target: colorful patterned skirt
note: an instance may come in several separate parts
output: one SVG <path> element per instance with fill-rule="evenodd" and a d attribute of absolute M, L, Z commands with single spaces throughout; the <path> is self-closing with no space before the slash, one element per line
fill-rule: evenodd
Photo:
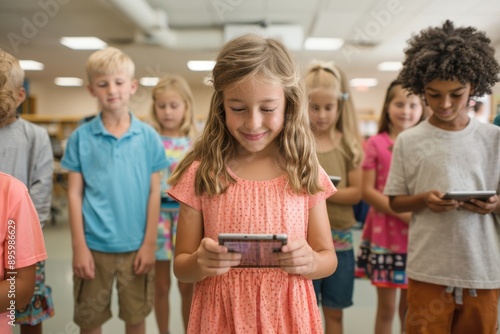
<path fill-rule="evenodd" d="M 36 263 L 36 277 L 34 294 L 29 304 L 25 307 L 16 311 L 16 324 L 21 325 L 29 325 L 34 326 L 49 318 L 53 317 L 55 313 L 50 286 L 45 284 L 45 261 Z"/>
<path fill-rule="evenodd" d="M 386 288 L 399 288 L 406 289 L 407 287 L 408 281 L 405 269 L 406 268 L 407 254 L 403 254 L 391 253 L 386 249 L 379 247 L 375 247 L 365 240 L 363 240 L 360 245 L 360 249 L 357 258 L 357 264 L 356 277 L 360 278 L 365 277 L 369 278 L 374 286 Z"/>
<path fill-rule="evenodd" d="M 162 200 L 161 210 L 157 230 L 158 230 L 158 234 L 156 246 L 156 261 L 171 261 L 173 258 L 177 223 L 179 212 L 179 205 L 177 202 L 171 203 L 174 201 L 166 201 Z"/>

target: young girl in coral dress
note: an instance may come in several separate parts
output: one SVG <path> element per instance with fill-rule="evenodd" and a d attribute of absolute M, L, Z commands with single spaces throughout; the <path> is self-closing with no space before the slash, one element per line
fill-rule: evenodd
<path fill-rule="evenodd" d="M 174 260 L 174 273 L 180 281 L 195 283 L 188 333 L 322 333 L 323 329 L 311 279 L 328 276 L 336 269 L 337 261 L 329 227 L 325 200 L 336 190 L 316 159 L 315 141 L 309 127 L 307 105 L 307 99 L 298 68 L 289 51 L 279 41 L 246 34 L 227 43 L 219 53 L 212 77 L 214 92 L 206 126 L 201 137 L 179 165 L 169 181 L 172 185 L 168 193 L 181 203 Z M 239 268 L 241 254 L 232 252 L 217 242 L 219 233 L 255 233 L 288 234 L 288 241 L 275 256 L 279 267 Z"/>

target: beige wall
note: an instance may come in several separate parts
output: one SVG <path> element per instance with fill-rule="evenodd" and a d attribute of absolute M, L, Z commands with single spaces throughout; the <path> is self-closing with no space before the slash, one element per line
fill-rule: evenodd
<path fill-rule="evenodd" d="M 65 115 L 86 116 L 97 113 L 99 109 L 96 99 L 91 96 L 85 87 L 60 87 L 53 85 L 41 84 L 35 81 L 30 81 L 30 93 L 36 100 L 36 113 L 40 115 Z M 139 89 L 130 101 L 130 108 L 137 116 L 148 116 L 151 105 L 151 88 L 139 86 Z M 195 96 L 196 110 L 197 114 L 203 114 L 208 108 L 211 95 L 211 87 L 199 86 L 201 87 L 193 87 L 193 91 Z"/>
<path fill-rule="evenodd" d="M 98 107 L 97 102 L 88 92 L 85 87 L 59 87 L 53 84 L 42 84 L 36 81 L 30 81 L 30 94 L 36 98 L 36 113 L 42 115 L 70 115 L 85 116 L 98 112 Z M 381 101 L 385 90 L 375 88 L 367 92 L 353 92 L 356 107 L 360 109 L 380 109 Z M 137 92 L 130 102 L 130 107 L 135 114 L 143 116 L 148 114 L 151 106 L 151 89 L 140 86 Z M 196 102 L 196 113 L 199 115 L 206 115 L 208 111 L 212 91 L 211 87 L 201 85 L 192 87 Z"/>
<path fill-rule="evenodd" d="M 59 87 L 53 84 L 41 84 L 36 81 L 31 81 L 30 84 L 31 95 L 36 98 L 36 113 L 42 115 L 74 115 L 84 117 L 98 112 L 98 107 L 96 101 L 88 92 L 84 87 L 72 88 L 74 87 Z M 376 118 L 380 112 L 387 84 L 389 83 L 381 83 L 376 87 L 372 88 L 364 92 L 352 91 L 353 96 L 356 109 L 361 112 L 365 112 L 370 110 L 374 113 Z M 147 116 L 151 106 L 151 88 L 140 87 L 130 103 L 130 108 L 137 116 Z M 197 119 L 203 118 L 208 112 L 210 100 L 213 88 L 205 86 L 196 86 L 192 87 L 195 98 Z M 372 131 L 374 124 L 369 124 L 368 131 L 366 122 L 360 122 L 361 132 Z M 495 86 L 495 93 L 500 96 L 500 85 Z M 376 120 L 370 123 L 376 123 Z"/>

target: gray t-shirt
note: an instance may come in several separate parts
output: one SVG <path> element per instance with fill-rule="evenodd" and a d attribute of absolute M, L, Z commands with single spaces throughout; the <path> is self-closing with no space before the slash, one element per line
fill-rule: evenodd
<path fill-rule="evenodd" d="M 394 147 L 392 163 L 384 194 L 391 196 L 402 195 L 413 195 L 435 189 L 441 192 L 475 190 L 500 190 L 500 128 L 490 124 L 483 124 L 472 118 L 466 128 L 459 131 L 446 131 L 432 125 L 426 121 L 401 133 L 398 137 Z M 434 213 L 429 208 L 414 212 L 409 230 L 409 238 L 407 272 L 411 279 L 428 283 L 472 289 L 500 289 L 500 218 L 495 214 L 482 215 L 465 210 L 455 210 L 444 213 Z"/>
<path fill-rule="evenodd" d="M 15 122 L 0 128 L 0 171 L 11 175 L 23 182 L 28 189 L 31 198 L 37 211 L 39 218 L 42 223 L 46 221 L 50 218 L 52 191 L 53 163 L 53 154 L 50 139 L 47 130 L 42 127 L 29 122 L 19 117 Z"/>

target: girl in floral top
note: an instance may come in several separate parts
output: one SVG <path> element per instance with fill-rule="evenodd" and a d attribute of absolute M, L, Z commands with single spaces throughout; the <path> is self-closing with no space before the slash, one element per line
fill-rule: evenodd
<path fill-rule="evenodd" d="M 162 202 L 158 228 L 158 234 L 156 254 L 155 278 L 156 282 L 155 291 L 155 312 L 160 334 L 166 334 L 169 330 L 169 315 L 170 263 L 172 259 L 175 242 L 175 234 L 179 209 L 179 204 L 166 194 L 169 187 L 167 180 L 173 172 L 178 163 L 191 148 L 193 138 L 196 133 L 194 118 L 194 97 L 188 84 L 183 77 L 175 75 L 169 75 L 162 78 L 154 88 L 152 94 L 153 99 L 152 116 L 165 148 L 168 167 L 161 172 L 161 190 Z M 193 284 L 189 283 L 178 282 L 181 298 L 183 320 L 186 328 L 191 304 Z"/>

